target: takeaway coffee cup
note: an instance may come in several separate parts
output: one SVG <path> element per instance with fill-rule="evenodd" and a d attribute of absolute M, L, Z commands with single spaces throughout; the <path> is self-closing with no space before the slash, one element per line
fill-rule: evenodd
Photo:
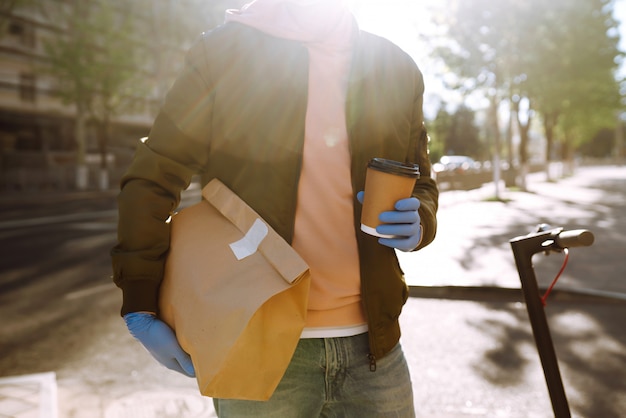
<path fill-rule="evenodd" d="M 361 220 L 361 231 L 374 236 L 385 238 L 393 238 L 393 236 L 384 235 L 376 232 L 376 227 L 381 224 L 379 217 L 381 212 L 394 210 L 394 205 L 398 200 L 410 197 L 416 181 L 420 175 L 418 164 L 411 164 L 380 158 L 373 158 L 367 166 L 363 206 Z"/>

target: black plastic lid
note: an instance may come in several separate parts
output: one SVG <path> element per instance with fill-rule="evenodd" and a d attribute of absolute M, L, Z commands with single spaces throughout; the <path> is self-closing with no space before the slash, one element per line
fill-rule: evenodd
<path fill-rule="evenodd" d="M 413 178 L 419 178 L 420 176 L 419 166 L 417 164 L 405 163 L 397 161 L 387 159 L 379 158 L 372 158 L 368 164 L 368 167 L 382 172 L 403 176 Z"/>

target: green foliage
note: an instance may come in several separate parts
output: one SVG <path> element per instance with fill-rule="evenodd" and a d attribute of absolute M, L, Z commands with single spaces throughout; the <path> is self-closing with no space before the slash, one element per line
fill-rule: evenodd
<path fill-rule="evenodd" d="M 558 121 L 557 131 L 570 148 L 589 140 L 600 127 L 614 124 L 616 110 L 620 108 L 619 83 L 614 79 L 617 63 L 622 54 L 617 48 L 617 24 L 612 17 L 613 0 L 555 0 L 548 2 L 537 0 L 449 0 L 449 17 L 445 23 L 447 43 L 435 52 L 457 76 L 455 87 L 468 91 L 480 91 L 487 97 L 509 98 L 515 95 L 528 98 L 533 105 L 533 109 L 546 121 Z"/>
<path fill-rule="evenodd" d="M 431 160 L 434 162 L 438 161 L 440 157 L 446 154 L 445 139 L 450 128 L 451 124 L 451 115 L 446 111 L 445 106 L 441 106 L 437 113 L 435 119 L 428 124 L 429 134 L 431 140 L 430 145 L 430 152 Z"/>
<path fill-rule="evenodd" d="M 611 0 L 560 0 L 551 2 L 547 6 L 550 10 L 538 17 L 536 30 L 532 33 L 535 43 L 547 38 L 551 39 L 544 48 L 538 48 L 532 60 L 527 63 L 528 91 L 533 97 L 540 113 L 557 112 L 561 115 L 560 124 L 562 135 L 569 138 L 574 146 L 586 141 L 601 127 L 614 124 L 616 110 L 620 107 L 619 86 L 615 79 L 617 60 L 621 55 L 617 48 L 616 23 L 612 17 Z"/>
<path fill-rule="evenodd" d="M 444 155 L 466 155 L 478 159 L 484 159 L 485 149 L 484 145 L 481 141 L 479 130 L 475 122 L 476 116 L 474 111 L 464 106 L 460 106 L 455 112 L 451 114 L 442 107 L 438 112 L 435 120 L 431 122 L 430 134 L 432 139 L 431 146 L 431 158 L 435 161 Z"/>
<path fill-rule="evenodd" d="M 475 123 L 475 112 L 465 106 L 461 106 L 452 116 L 451 125 L 445 139 L 446 149 L 446 154 L 466 155 L 478 158 L 481 154 L 482 145 L 480 141 L 479 131 Z"/>
<path fill-rule="evenodd" d="M 40 68 L 40 72 L 47 74 L 56 82 L 56 93 L 64 103 L 74 105 L 76 110 L 75 139 L 77 146 L 77 160 L 80 165 L 84 163 L 86 150 L 85 127 L 88 120 L 95 122 L 98 128 L 98 141 L 104 168 L 111 121 L 114 116 L 123 112 L 154 111 L 159 107 L 153 104 L 161 100 L 183 62 L 184 52 L 201 33 L 222 21 L 224 10 L 235 2 L 229 1 L 203 2 L 199 0 L 136 0 L 131 3 L 111 0 L 88 0 L 71 2 L 39 1 L 30 7 L 37 7 L 37 12 L 54 24 L 54 34 L 43 41 L 46 57 L 45 65 Z M 214 12 L 221 6 L 219 21 Z"/>
<path fill-rule="evenodd" d="M 592 140 L 585 143 L 580 147 L 580 153 L 585 156 L 600 158 L 604 158 L 611 157 L 615 146 L 616 139 L 615 130 L 612 129 L 605 128 L 598 131 L 592 138 Z"/>
<path fill-rule="evenodd" d="M 138 81 L 134 37 L 134 22 L 132 16 L 121 12 L 109 2 L 101 0 L 88 2 L 79 2 L 71 7 L 51 8 L 47 12 L 54 16 L 59 28 L 58 35 L 43 41 L 47 59 L 46 65 L 42 70 L 52 76 L 58 84 L 56 93 L 67 104 L 74 104 L 98 119 L 121 109 L 127 99 L 131 98 L 133 93 L 141 91 Z"/>
<path fill-rule="evenodd" d="M 99 119 L 124 111 L 132 111 L 145 105 L 155 87 L 160 99 L 182 65 L 184 52 L 203 31 L 210 29 L 223 21 L 224 11 L 230 7 L 238 7 L 243 1 L 219 0 L 209 2 L 198 0 L 175 1 L 161 0 L 136 0 L 131 3 L 107 0 L 91 0 L 64 4 L 60 8 L 58 2 L 49 0 L 39 3 L 45 14 L 59 26 L 58 35 L 45 41 L 45 49 L 48 61 L 44 71 L 54 77 L 58 84 L 57 90 L 60 98 L 66 103 L 86 109 L 94 118 Z"/>

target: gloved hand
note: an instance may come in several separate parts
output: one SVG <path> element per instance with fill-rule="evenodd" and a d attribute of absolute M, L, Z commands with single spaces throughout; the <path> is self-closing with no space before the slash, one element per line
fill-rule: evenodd
<path fill-rule="evenodd" d="M 395 210 L 383 212 L 379 215 L 379 220 L 384 223 L 376 227 L 377 232 L 384 235 L 392 235 L 396 238 L 379 238 L 378 242 L 383 245 L 407 252 L 415 249 L 421 241 L 421 232 L 420 217 L 418 211 L 420 204 L 420 200 L 414 197 L 399 200 L 394 204 Z M 357 198 L 360 203 L 363 203 L 364 192 L 362 191 L 357 194 Z"/>
<path fill-rule="evenodd" d="M 181 373 L 191 377 L 195 377 L 195 371 L 190 357 L 180 346 L 172 329 L 165 323 L 159 319 L 154 314 L 142 312 L 134 312 L 127 314 L 123 317 L 132 336 L 136 338 L 158 362 L 170 369 Z"/>

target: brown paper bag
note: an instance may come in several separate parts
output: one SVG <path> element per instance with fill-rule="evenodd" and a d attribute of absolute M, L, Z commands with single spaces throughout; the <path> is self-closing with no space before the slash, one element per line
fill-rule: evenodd
<path fill-rule="evenodd" d="M 173 216 L 170 249 L 166 263 L 165 276 L 160 289 L 160 317 L 173 328 L 182 347 L 192 358 L 200 391 L 203 395 L 212 397 L 257 400 L 269 399 L 283 375 L 295 350 L 304 325 L 310 280 L 308 267 L 296 252 L 249 207 L 235 194 L 215 178 L 202 191 L 203 200 Z"/>

